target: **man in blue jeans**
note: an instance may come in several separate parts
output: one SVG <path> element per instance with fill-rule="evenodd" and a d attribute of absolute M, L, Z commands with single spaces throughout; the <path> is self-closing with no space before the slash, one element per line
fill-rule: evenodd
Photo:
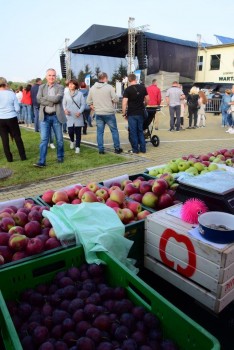
<path fill-rule="evenodd" d="M 131 153 L 139 154 L 139 152 L 146 153 L 146 144 L 144 135 L 143 131 L 144 117 L 145 106 L 149 103 L 149 98 L 148 93 L 144 85 L 137 83 L 137 79 L 135 74 L 128 74 L 128 81 L 130 85 L 125 90 L 123 96 L 122 107 L 122 111 L 123 115 L 128 121 L 129 133 L 129 137 L 132 148 Z"/>
<path fill-rule="evenodd" d="M 39 114 L 40 126 L 41 143 L 40 144 L 40 158 L 38 162 L 33 165 L 40 168 L 46 167 L 46 162 L 47 150 L 50 137 L 50 132 L 52 128 L 55 135 L 57 146 L 57 159 L 58 163 L 63 163 L 64 157 L 64 144 L 63 139 L 62 124 L 66 122 L 66 119 L 62 104 L 62 101 L 64 93 L 64 89 L 62 85 L 56 83 L 56 71 L 51 68 L 46 71 L 46 77 L 47 83 L 40 85 L 37 96 L 37 100 L 40 106 Z"/>
<path fill-rule="evenodd" d="M 103 141 L 105 125 L 108 125 L 112 134 L 113 144 L 114 142 L 115 153 L 119 154 L 123 152 L 122 148 L 120 148 L 119 134 L 115 114 L 114 103 L 117 103 L 119 99 L 115 92 L 114 88 L 108 83 L 108 77 L 106 73 L 102 72 L 97 76 L 99 81 L 94 84 L 90 90 L 86 102 L 95 112 L 97 131 L 97 141 L 99 152 L 99 154 L 105 154 Z"/>

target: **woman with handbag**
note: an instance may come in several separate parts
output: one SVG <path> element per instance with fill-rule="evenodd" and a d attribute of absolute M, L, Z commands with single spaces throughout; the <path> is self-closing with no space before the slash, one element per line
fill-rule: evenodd
<path fill-rule="evenodd" d="M 80 153 L 81 134 L 82 128 L 84 125 L 84 121 L 83 112 L 85 108 L 85 100 L 82 93 L 79 90 L 79 82 L 75 79 L 71 79 L 68 83 L 68 90 L 66 94 L 64 94 L 63 101 L 63 106 L 67 121 L 68 132 L 70 140 L 70 149 L 75 149 L 75 153 L 78 154 Z"/>

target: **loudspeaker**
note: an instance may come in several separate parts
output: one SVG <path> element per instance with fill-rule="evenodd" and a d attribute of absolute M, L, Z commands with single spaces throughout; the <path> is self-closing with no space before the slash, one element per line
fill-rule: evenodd
<path fill-rule="evenodd" d="M 145 69 L 148 67 L 147 52 L 147 40 L 144 33 L 142 32 L 137 35 L 137 55 L 139 67 L 140 70 Z"/>
<path fill-rule="evenodd" d="M 62 78 L 66 78 L 66 56 L 63 52 L 60 56 L 60 62 L 61 70 Z"/>

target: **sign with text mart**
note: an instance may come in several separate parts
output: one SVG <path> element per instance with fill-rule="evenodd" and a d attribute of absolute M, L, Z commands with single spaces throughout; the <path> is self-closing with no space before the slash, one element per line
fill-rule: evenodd
<path fill-rule="evenodd" d="M 168 208 L 149 215 L 145 221 L 144 265 L 147 268 L 186 293 L 216 313 L 218 313 L 234 300 L 234 244 L 220 245 L 205 242 L 192 236 L 189 232 L 194 226 L 183 221 L 179 218 L 168 214 Z"/>

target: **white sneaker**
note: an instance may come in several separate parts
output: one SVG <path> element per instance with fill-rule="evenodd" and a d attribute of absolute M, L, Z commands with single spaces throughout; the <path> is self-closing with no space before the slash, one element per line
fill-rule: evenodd
<path fill-rule="evenodd" d="M 80 148 L 78 147 L 76 147 L 75 152 L 77 154 L 81 153 L 80 152 Z"/>
<path fill-rule="evenodd" d="M 230 134 L 234 134 L 234 129 L 232 127 L 232 130 L 228 133 Z"/>
<path fill-rule="evenodd" d="M 70 142 L 70 149 L 74 149 L 74 142 Z"/>
<path fill-rule="evenodd" d="M 230 128 L 228 129 L 224 132 L 230 133 L 231 130 L 232 132 L 233 128 L 232 127 L 228 127 Z"/>
<path fill-rule="evenodd" d="M 51 149 L 55 149 L 56 148 L 54 144 L 52 143 L 51 142 L 50 147 Z"/>

